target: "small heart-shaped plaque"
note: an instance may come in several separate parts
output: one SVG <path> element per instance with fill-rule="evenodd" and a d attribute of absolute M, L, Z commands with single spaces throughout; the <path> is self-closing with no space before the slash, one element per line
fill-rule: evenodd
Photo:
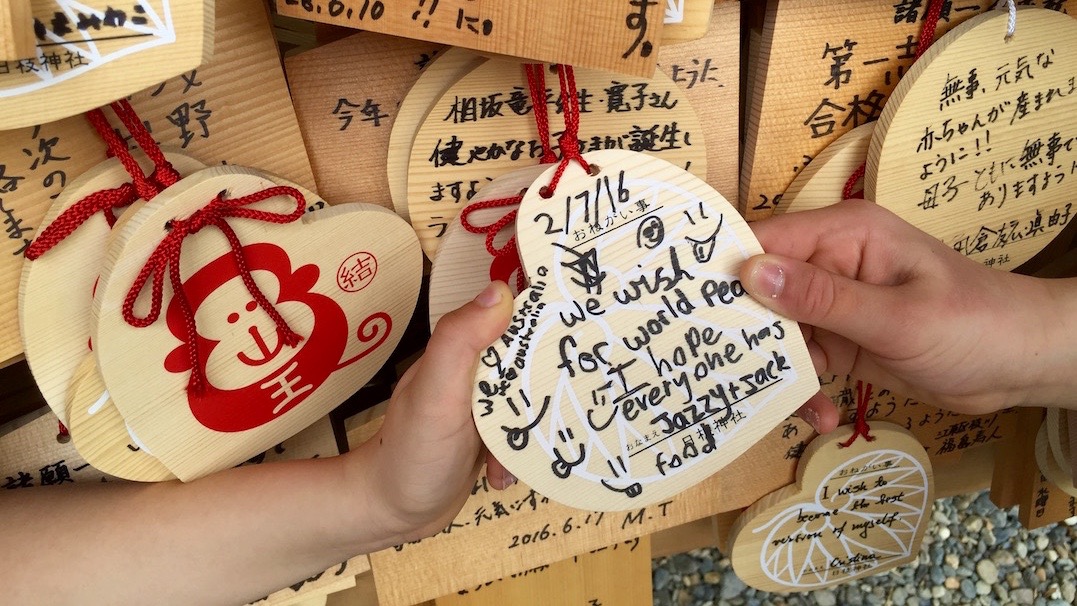
<path fill-rule="evenodd" d="M 517 218 L 518 245 L 530 286 L 517 297 L 510 329 L 484 354 L 476 376 L 475 419 L 485 444 L 512 473 L 548 497 L 580 509 L 613 510 L 645 506 L 675 494 L 708 477 L 741 454 L 818 390 L 818 383 L 798 325 L 767 310 L 748 296 L 736 275 L 745 258 L 763 252 L 748 227 L 731 205 L 701 179 L 663 160 L 632 152 L 608 150 L 583 155 L 591 171 L 572 163 L 549 200 L 540 193 L 556 169 L 550 167 L 526 193 Z"/>
<path fill-rule="evenodd" d="M 93 309 L 97 323 L 94 340 L 99 369 L 115 404 L 134 433 L 165 466 L 185 481 L 242 461 L 284 440 L 322 417 L 356 391 L 384 364 L 409 322 L 417 298 L 421 275 L 421 254 L 414 233 L 394 212 L 369 204 L 340 204 L 305 214 L 293 223 L 280 224 L 241 217 L 226 219 L 240 244 L 256 288 L 301 340 L 295 347 L 285 344 L 281 331 L 245 284 L 229 241 L 219 229 L 208 226 L 183 241 L 179 272 L 192 317 L 197 364 L 207 377 L 202 391 L 186 389 L 192 366 L 192 327 L 185 319 L 183 298 L 175 296 L 166 278 L 161 318 L 142 329 L 123 320 L 122 306 L 137 275 L 176 219 L 186 219 L 215 199 L 238 199 L 282 184 L 246 168 L 224 166 L 203 170 L 170 187 L 132 217 L 111 246 Z M 292 212 L 298 200 L 278 194 L 249 207 L 250 211 Z M 148 304 L 136 301 L 135 316 L 145 317 Z M 305 191 L 306 205 L 316 205 L 319 199 Z"/>
<path fill-rule="evenodd" d="M 934 486 L 930 460 L 918 439 L 898 425 L 877 422 L 871 426 L 872 442 L 860 437 L 848 447 L 841 446 L 854 432 L 850 424 L 815 439 L 806 449 L 798 468 L 796 483 L 768 495 L 747 509 L 737 520 L 730 533 L 730 552 L 735 573 L 746 583 L 760 590 L 784 592 L 812 590 L 879 573 L 916 559 L 933 499 Z"/>

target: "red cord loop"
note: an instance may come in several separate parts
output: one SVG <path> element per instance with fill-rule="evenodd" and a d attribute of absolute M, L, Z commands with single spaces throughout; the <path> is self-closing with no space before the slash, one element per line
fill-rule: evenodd
<path fill-rule="evenodd" d="M 929 6 L 923 22 L 915 56 L 917 60 L 929 49 L 935 40 L 936 29 L 941 16 L 942 9 L 947 0 L 929 0 Z"/>
<path fill-rule="evenodd" d="M 514 226 L 522 196 L 521 194 L 516 196 L 473 203 L 469 204 L 461 211 L 459 219 L 464 229 L 473 234 L 485 234 L 485 246 L 487 251 L 494 259 L 490 267 L 490 276 L 492 280 L 507 280 L 515 272 L 517 291 L 526 289 L 526 281 L 516 246 L 516 236 L 510 237 L 506 244 L 499 248 L 495 245 L 495 239 L 502 230 Z M 557 158 L 550 143 L 550 133 L 544 72 L 545 66 L 541 64 L 524 64 L 524 71 L 526 76 L 540 142 L 543 150 L 542 164 L 557 162 Z M 515 207 L 492 224 L 484 226 L 475 225 L 469 218 L 476 211 L 488 208 L 505 208 Z"/>
<path fill-rule="evenodd" d="M 491 279 L 507 279 L 511 273 L 515 273 L 517 290 L 522 292 L 526 287 L 526 280 L 524 276 L 516 247 L 516 239 L 515 235 L 509 238 L 506 244 L 498 249 L 495 244 L 495 237 L 505 228 L 514 225 L 518 212 L 518 207 L 522 201 L 523 194 L 511 197 L 478 202 L 470 204 L 461 211 L 460 218 L 461 225 L 469 232 L 475 234 L 485 234 L 485 245 L 487 252 L 496 260 L 491 266 L 492 273 L 494 267 L 507 267 L 509 273 L 505 275 L 491 275 Z M 505 207 L 516 207 L 490 225 L 478 226 L 471 222 L 469 217 L 473 212 L 488 208 L 502 208 Z"/>
<path fill-rule="evenodd" d="M 246 196 L 225 200 L 227 192 L 221 192 L 214 200 L 185 219 L 173 219 L 167 224 L 168 233 L 153 251 L 140 271 L 125 298 L 122 308 L 124 320 L 132 326 L 143 327 L 151 325 L 159 318 L 162 306 L 164 274 L 168 273 L 173 291 L 182 312 L 187 335 L 187 346 L 192 368 L 188 388 L 200 393 L 205 381 L 204 372 L 198 358 L 197 337 L 194 315 L 184 291 L 179 269 L 183 240 L 208 226 L 215 226 L 227 237 L 241 279 L 255 301 L 272 319 L 284 344 L 295 347 L 303 337 L 295 333 L 254 282 L 240 242 L 227 220 L 231 218 L 249 219 L 279 224 L 293 222 L 302 216 L 305 206 L 304 196 L 295 187 L 275 186 Z M 295 210 L 286 214 L 252 209 L 247 206 L 278 196 L 289 196 L 297 202 Z M 150 312 L 141 318 L 134 314 L 134 305 L 152 275 Z"/>
<path fill-rule="evenodd" d="M 122 100 L 110 104 L 114 111 L 156 167 L 148 178 L 128 149 L 126 144 L 109 123 L 103 112 L 99 108 L 86 112 L 87 119 L 107 146 L 107 156 L 118 158 L 132 180 L 117 187 L 91 193 L 61 213 L 27 248 L 24 254 L 27 259 L 36 260 L 67 238 L 90 217 L 99 212 L 103 212 L 110 227 L 116 222 L 115 209 L 126 207 L 140 199 L 151 200 L 164 189 L 176 183 L 181 177 L 162 152 L 128 101 Z"/>
<path fill-rule="evenodd" d="M 855 442 L 858 437 L 862 437 L 869 442 L 876 440 L 874 436 L 870 435 L 870 427 L 866 419 L 867 407 L 872 395 L 872 384 L 859 381 L 857 383 L 857 406 L 854 431 L 848 440 L 840 444 L 841 447 L 849 447 Z"/>

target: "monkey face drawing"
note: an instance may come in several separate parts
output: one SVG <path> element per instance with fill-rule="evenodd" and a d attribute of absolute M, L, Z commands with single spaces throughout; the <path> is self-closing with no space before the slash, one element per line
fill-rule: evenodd
<path fill-rule="evenodd" d="M 206 427 L 220 431 L 242 431 L 265 424 L 297 406 L 339 367 L 348 337 L 348 321 L 339 305 L 330 298 L 312 291 L 320 272 L 315 265 L 303 265 L 293 272 L 288 254 L 278 246 L 262 243 L 244 247 L 244 253 L 253 275 L 267 299 L 304 339 L 295 348 L 284 345 L 274 322 L 254 301 L 243 282 L 231 254 L 226 254 L 207 264 L 184 282 L 184 290 L 194 313 L 197 331 L 199 363 L 208 380 L 203 394 L 188 393 L 188 401 L 195 417 Z M 167 322 L 171 333 L 182 342 L 165 359 L 165 369 L 177 373 L 190 371 L 187 335 L 179 300 L 174 296 L 167 310 Z"/>

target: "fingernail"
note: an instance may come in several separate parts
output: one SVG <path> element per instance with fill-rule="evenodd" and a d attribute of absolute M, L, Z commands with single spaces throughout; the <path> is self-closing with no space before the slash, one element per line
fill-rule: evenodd
<path fill-rule="evenodd" d="M 809 408 L 804 410 L 799 413 L 800 417 L 806 421 L 814 428 L 818 426 L 819 421 L 819 417 L 818 413 L 813 409 Z"/>
<path fill-rule="evenodd" d="M 763 261 L 759 261 L 753 269 L 749 277 L 752 289 L 758 294 L 772 298 L 777 298 L 781 293 L 784 287 L 785 280 L 784 271 L 780 265 L 771 262 Z"/>
<path fill-rule="evenodd" d="M 517 482 L 517 478 L 506 469 L 503 474 L 503 488 L 507 488 L 513 485 Z"/>
<path fill-rule="evenodd" d="M 474 300 L 480 307 L 487 308 L 492 308 L 502 301 L 502 293 L 495 283 L 491 282 Z"/>

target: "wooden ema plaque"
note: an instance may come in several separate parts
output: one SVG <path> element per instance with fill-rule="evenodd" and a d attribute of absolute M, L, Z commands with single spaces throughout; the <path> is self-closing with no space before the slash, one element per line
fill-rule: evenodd
<path fill-rule="evenodd" d="M 198 68 L 134 95 L 130 100 L 159 143 L 209 165 L 225 162 L 253 166 L 311 188 L 315 186 L 273 39 L 265 6 L 257 0 L 222 0 L 216 4 L 215 52 L 211 60 Z M 42 229 L 42 219 L 64 188 L 80 175 L 106 160 L 104 144 L 83 116 L 76 116 L 56 122 L 5 132 L 0 137 L 0 215 L 7 237 L 0 240 L 0 351 L 0 365 L 22 353 L 16 306 L 24 250 Z"/>
<path fill-rule="evenodd" d="M 1063 492 L 1071 496 L 1077 497 L 1077 489 L 1073 481 L 1073 470 L 1069 457 L 1068 419 L 1055 408 L 1049 408 L 1043 423 L 1037 433 L 1035 445 L 1035 458 L 1040 471 L 1050 482 Z"/>
<path fill-rule="evenodd" d="M 875 123 L 867 123 L 843 135 L 821 152 L 808 166 L 801 170 L 775 208 L 773 213 L 795 212 L 826 207 L 842 200 L 843 190 L 852 174 L 865 162 Z M 862 190 L 862 180 L 854 185 L 854 192 Z"/>
<path fill-rule="evenodd" d="M 966 21 L 937 41 L 908 72 L 892 94 L 873 134 L 865 179 L 866 196 L 970 258 L 994 268 L 1011 269 L 1029 260 L 1069 223 L 1077 190 L 1077 136 L 1070 131 L 1077 108 L 1077 21 L 1063 13 L 1028 7 L 1017 12 L 1017 34 L 1006 40 L 1008 13 L 996 10 Z"/>
<path fill-rule="evenodd" d="M 112 481 L 117 479 L 91 467 L 77 451 L 72 441 L 62 442 L 57 439 L 57 425 L 55 417 L 43 408 L 0 427 L 0 488 L 9 490 L 77 483 L 96 483 Z"/>
<path fill-rule="evenodd" d="M 493 280 L 505 281 L 516 292 L 518 269 L 514 271 L 505 259 L 492 256 L 486 247 L 486 234 L 469 232 L 458 217 L 450 223 L 442 238 L 431 268 L 428 301 L 430 330 L 434 330 L 441 317 L 473 299 Z M 517 196 L 531 186 L 539 176 L 548 170 L 548 166 L 536 165 L 515 170 L 500 176 L 484 186 L 468 204 L 474 204 Z M 473 225 L 492 226 L 508 214 L 518 210 L 519 204 L 481 209 L 470 213 L 469 220 Z M 515 229 L 509 225 L 494 240 L 494 247 L 508 247 L 510 237 L 515 236 Z"/>
<path fill-rule="evenodd" d="M 542 603 L 551 604 L 638 606 L 648 606 L 653 603 L 653 590 L 651 582 L 651 536 L 642 536 L 551 564 L 545 565 L 436 599 L 435 606 L 501 606 L 515 604 L 533 604 L 540 595 Z"/>
<path fill-rule="evenodd" d="M 914 434 L 934 461 L 953 460 L 970 451 L 989 446 L 993 447 L 1006 444 L 1020 433 L 1016 411 L 1012 409 L 981 415 L 965 415 L 946 410 L 918 401 L 880 385 L 874 385 L 865 405 L 868 422 L 884 422 L 899 426 Z M 843 422 L 853 423 L 857 409 L 856 391 L 858 380 L 849 376 L 826 375 L 820 378 L 821 391 L 829 397 L 839 409 Z M 806 444 L 802 442 L 798 446 L 802 451 Z"/>
<path fill-rule="evenodd" d="M 106 255 L 111 229 L 104 215 L 99 213 L 90 217 L 66 238 L 37 260 L 24 260 L 19 287 L 19 326 L 26 358 L 42 396 L 62 423 L 67 424 L 68 389 L 77 368 L 89 350 L 92 295 Z M 118 160 L 112 157 L 73 180 L 60 194 L 41 222 L 43 231 L 63 213 L 92 193 L 117 187 L 131 179 Z M 205 167 L 202 163 L 181 154 L 170 152 L 165 155 L 180 175 L 188 175 Z M 139 151 L 135 157 L 144 173 L 152 172 L 152 163 Z"/>
<path fill-rule="evenodd" d="M 228 222 L 240 243 L 255 283 L 270 305 L 302 339 L 294 346 L 286 345 L 281 330 L 245 287 L 227 240 L 215 228 L 190 236 L 183 246 L 180 273 L 195 332 L 184 318 L 184 302 L 166 285 L 159 320 L 140 329 L 127 323 L 120 309 L 137 275 L 166 233 L 165 226 L 176 217 L 188 217 L 225 192 L 223 200 L 236 199 L 279 184 L 249 169 L 228 166 L 206 169 L 170 187 L 133 216 L 110 248 L 93 309 L 97 323 L 94 338 L 98 366 L 112 399 L 134 434 L 176 476 L 186 481 L 240 462 L 306 427 L 358 390 L 385 363 L 411 318 L 421 279 L 421 255 L 411 230 L 392 212 L 374 205 L 345 204 L 306 213 L 299 221 L 282 225 L 237 217 Z M 296 211 L 294 195 L 277 194 L 251 208 L 285 214 Z M 206 376 L 202 390 L 187 388 L 194 363 Z M 136 317 L 147 317 L 148 302 L 135 305 Z M 319 198 L 307 191 L 305 204 L 316 204 Z M 197 360 L 192 360 L 192 344 L 197 344 Z"/>
<path fill-rule="evenodd" d="M 838 3 L 815 0 L 769 0 L 758 45 L 752 45 L 757 67 L 749 76 L 747 86 L 751 100 L 746 106 L 744 161 L 741 173 L 741 208 L 749 222 L 770 216 L 790 183 L 814 157 L 844 133 L 880 117 L 888 97 L 913 62 L 929 2 L 878 2 L 874 0 L 848 0 Z M 954 0 L 944 4 L 936 35 L 940 36 L 956 25 L 992 8 L 994 0 Z M 1032 4 L 1044 6 L 1041 0 L 1029 0 Z"/>
<path fill-rule="evenodd" d="M 539 163 L 542 153 L 523 68 L 520 63 L 490 59 L 459 81 L 434 104 L 415 137 L 408 172 L 409 218 L 428 257 L 432 258 L 447 225 L 483 184 L 510 169 Z M 651 154 L 681 166 L 703 178 L 707 175 L 705 142 L 700 122 L 684 91 L 660 71 L 649 79 L 628 79 L 605 72 L 577 69 L 575 75 L 579 99 L 581 152 L 620 148 Z M 547 71 L 547 101 L 553 144 L 564 127 L 561 96 L 557 91 L 556 74 Z"/>
<path fill-rule="evenodd" d="M 798 467 L 796 483 L 766 496 L 743 513 L 731 530 L 730 553 L 736 575 L 748 584 L 760 590 L 782 592 L 814 590 L 881 572 L 916 560 L 933 501 L 934 486 L 931 463 L 918 440 L 900 427 L 883 423 L 872 425 L 873 442 L 860 438 L 847 447 L 840 447 L 854 432 L 849 424 L 811 442 Z"/>
<path fill-rule="evenodd" d="M 720 1 L 713 6 L 709 27 L 701 38 L 689 42 L 664 46 L 659 55 L 659 69 L 683 90 L 686 100 L 690 102 L 701 125 L 706 155 L 706 173 L 702 174 L 694 171 L 735 206 L 738 196 L 738 182 L 740 137 L 739 111 L 733 111 L 740 106 L 740 19 L 741 3 L 737 1 Z"/>
<path fill-rule="evenodd" d="M 762 250 L 737 212 L 702 180 L 665 161 L 632 152 L 610 150 L 583 155 L 592 173 L 570 164 L 551 199 L 542 199 L 539 186 L 550 182 L 552 167 L 526 193 L 517 218 L 518 247 L 530 287 L 518 296 L 508 331 L 483 354 L 476 376 L 475 419 L 486 447 L 518 478 L 550 498 L 577 508 L 613 511 L 651 505 L 685 489 L 730 463 L 816 392 L 818 384 L 802 338 L 792 324 L 747 297 L 735 274 L 741 262 Z"/>
<path fill-rule="evenodd" d="M 706 35 L 712 21 L 712 10 L 717 5 L 725 3 L 725 0 L 666 0 L 662 40 L 664 49 L 674 45 L 697 40 Z"/>
<path fill-rule="evenodd" d="M 408 38 L 413 38 L 490 53 L 519 57 L 538 62 L 558 63 L 648 77 L 653 73 L 661 40 L 666 2 L 629 1 L 580 3 L 563 0 L 532 0 L 472 2 L 465 0 L 409 0 L 405 2 L 373 0 L 276 0 L 277 12 L 282 15 Z"/>
<path fill-rule="evenodd" d="M 5 49 L 0 55 L 0 131 L 47 123 L 83 112 L 132 94 L 148 86 L 198 67 L 210 55 L 213 40 L 214 6 L 210 0 L 135 0 L 122 4 L 107 0 L 88 0 L 73 7 L 63 0 L 5 0 L 0 13 L 19 19 L 8 26 L 23 36 L 29 31 L 33 41 L 30 53 L 13 56 L 15 48 Z M 0 37 L 7 41 L 4 28 L 0 26 Z M 20 8 L 13 15 L 9 7 Z M 31 6 L 30 15 L 24 8 Z"/>
<path fill-rule="evenodd" d="M 367 32 L 363 32 L 287 59 L 285 64 L 292 97 L 320 194 L 330 200 L 341 202 L 367 202 L 393 209 L 386 167 L 390 139 L 402 102 L 428 63 L 445 50 L 442 45 Z"/>
<path fill-rule="evenodd" d="M 452 85 L 483 63 L 487 59 L 464 49 L 451 47 L 438 54 L 422 72 L 400 105 L 389 140 L 386 171 L 394 209 L 404 219 L 410 221 L 407 198 L 408 180 L 408 168 L 416 133 L 434 105 Z"/>

